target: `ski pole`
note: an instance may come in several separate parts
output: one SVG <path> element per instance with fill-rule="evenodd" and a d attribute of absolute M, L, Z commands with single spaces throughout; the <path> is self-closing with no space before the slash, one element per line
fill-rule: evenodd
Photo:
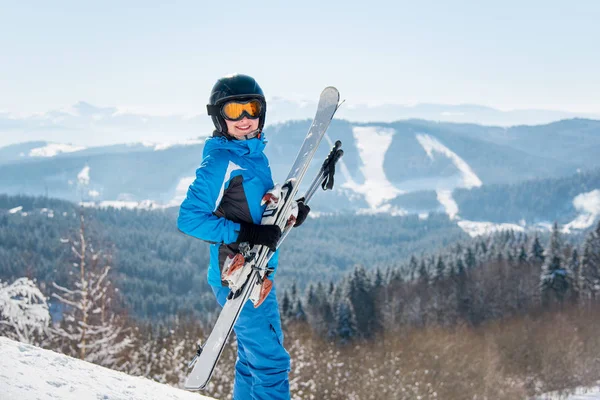
<path fill-rule="evenodd" d="M 307 204 L 315 193 L 320 184 L 324 190 L 332 190 L 334 181 L 333 178 L 335 171 L 335 165 L 343 155 L 343 151 L 341 148 L 342 144 L 340 140 L 337 140 L 334 146 L 329 154 L 326 158 L 317 175 L 311 184 L 304 196 L 304 203 Z M 283 230 L 282 235 L 278 243 L 282 243 L 291 230 L 292 226 L 288 226 Z M 267 260 L 269 260 L 273 253 L 270 249 L 267 255 Z"/>
<path fill-rule="evenodd" d="M 335 168 L 335 165 L 339 159 L 343 156 L 343 149 L 341 149 L 342 144 L 341 140 L 337 140 L 334 146 L 322 165 L 319 172 L 309 187 L 304 197 L 305 199 L 305 205 L 310 200 L 316 191 L 320 184 L 324 190 L 330 190 L 333 188 Z"/>

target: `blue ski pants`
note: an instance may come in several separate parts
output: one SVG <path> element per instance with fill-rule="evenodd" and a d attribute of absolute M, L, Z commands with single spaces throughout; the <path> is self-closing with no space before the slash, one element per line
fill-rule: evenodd
<path fill-rule="evenodd" d="M 236 372 L 235 377 L 233 395 L 233 400 L 286 400 L 290 399 L 288 374 L 290 370 L 290 357 L 283 345 L 283 336 L 280 316 L 274 285 L 271 292 L 259 307 L 255 309 L 252 301 L 247 301 L 234 327 L 238 343 L 238 356 L 235 367 Z M 230 288 L 221 286 L 211 286 L 219 304 L 223 307 Z"/>

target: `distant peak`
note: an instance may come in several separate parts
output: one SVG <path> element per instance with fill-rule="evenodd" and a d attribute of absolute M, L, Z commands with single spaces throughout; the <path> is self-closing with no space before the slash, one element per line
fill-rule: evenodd
<path fill-rule="evenodd" d="M 80 100 L 72 106 L 72 109 L 76 111 L 79 115 L 83 116 L 87 116 L 97 114 L 111 114 L 116 113 L 117 109 L 113 107 L 99 107 L 92 104 L 88 102 Z"/>

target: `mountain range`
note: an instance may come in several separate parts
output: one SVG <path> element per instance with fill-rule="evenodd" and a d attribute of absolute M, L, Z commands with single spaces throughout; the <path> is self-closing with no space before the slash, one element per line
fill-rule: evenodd
<path fill-rule="evenodd" d="M 47 141 L 57 143 L 70 143 L 75 146 L 93 147 L 132 142 L 173 143 L 196 137 L 209 135 L 213 129 L 211 121 L 207 116 L 203 105 L 199 107 L 198 112 L 192 115 L 152 115 L 142 111 L 117 107 L 98 106 L 81 101 L 68 107 L 27 115 L 0 111 L 0 146 L 31 141 Z M 600 119 L 600 115 L 550 110 L 501 110 L 486 106 L 465 104 L 461 105 L 429 104 L 400 105 L 396 104 L 360 104 L 349 99 L 338 111 L 337 116 L 342 119 L 357 123 L 363 123 L 375 121 L 388 123 L 400 120 L 419 119 L 443 122 L 466 123 L 474 123 L 486 125 L 505 126 L 545 124 L 562 119 L 581 118 Z M 292 100 L 280 97 L 268 99 L 267 127 L 291 120 L 300 120 L 312 117 L 316 106 L 314 101 L 304 101 Z"/>
<path fill-rule="evenodd" d="M 505 127 L 412 120 L 391 122 L 359 123 L 336 119 L 332 123 L 307 176 L 312 177 L 335 140 L 342 140 L 345 153 L 337 169 L 335 191 L 327 196 L 315 196 L 312 209 L 317 213 L 345 212 L 360 213 L 421 214 L 442 211 L 466 225 L 470 221 L 508 223 L 520 226 L 529 223 L 544 223 L 558 217 L 566 225 L 577 219 L 595 219 L 600 212 L 600 200 L 596 203 L 596 191 L 600 189 L 596 170 L 600 168 L 600 120 L 570 119 L 543 125 Z M 0 148 L 0 192 L 8 194 L 44 195 L 97 205 L 138 206 L 142 202 L 150 207 L 179 206 L 201 160 L 204 137 L 170 143 L 135 143 L 90 147 L 44 142 L 25 142 Z M 264 131 L 269 142 L 266 148 L 275 180 L 283 181 L 311 122 L 307 119 L 271 125 Z M 530 194 L 515 203 L 523 212 L 511 212 L 503 219 L 499 198 L 516 198 L 515 190 Z M 540 196 L 552 192 L 552 202 L 539 208 Z M 525 188 L 538 186 L 538 194 L 531 193 Z M 569 226 L 586 227 L 580 222 Z M 476 209 L 488 210 L 484 214 Z"/>

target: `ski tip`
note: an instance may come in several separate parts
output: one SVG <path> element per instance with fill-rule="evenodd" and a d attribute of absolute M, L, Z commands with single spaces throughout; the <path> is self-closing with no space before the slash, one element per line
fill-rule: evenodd
<path fill-rule="evenodd" d="M 203 387 L 187 386 L 184 385 L 184 389 L 188 391 L 200 391 L 204 389 Z"/>
<path fill-rule="evenodd" d="M 184 389 L 190 391 L 200 391 L 205 389 L 207 385 L 208 382 L 204 382 L 203 384 L 199 384 L 196 382 L 192 383 L 191 381 L 193 380 L 189 379 L 185 382 L 184 387 Z"/>
<path fill-rule="evenodd" d="M 328 86 L 322 91 L 322 95 L 329 94 L 337 94 L 339 97 L 339 93 L 338 89 L 332 86 Z"/>
<path fill-rule="evenodd" d="M 330 86 L 325 88 L 322 92 L 320 96 L 319 105 L 326 107 L 335 107 L 333 114 L 339 106 L 340 94 L 338 90 L 334 86 Z"/>

